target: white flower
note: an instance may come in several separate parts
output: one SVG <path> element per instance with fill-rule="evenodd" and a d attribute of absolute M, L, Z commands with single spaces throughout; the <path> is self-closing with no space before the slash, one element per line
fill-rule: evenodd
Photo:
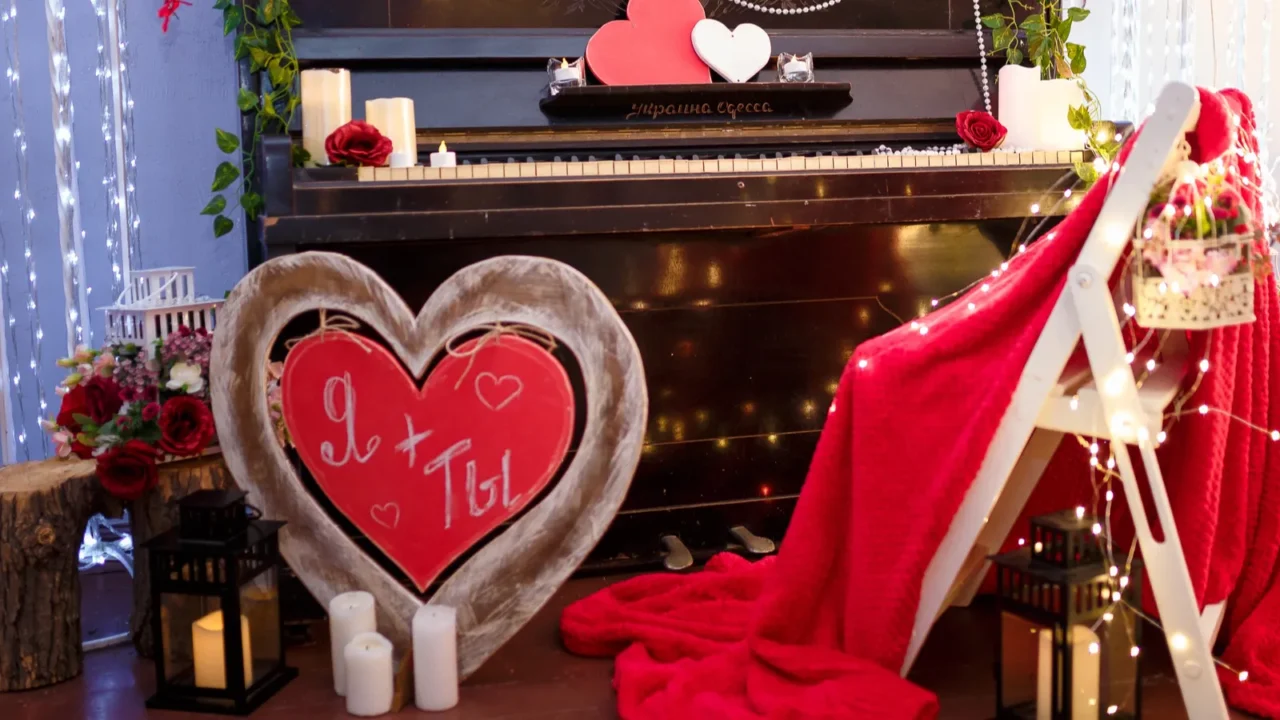
<path fill-rule="evenodd" d="M 170 378 L 166 384 L 168 390 L 181 390 L 189 394 L 199 393 L 204 387 L 200 366 L 182 362 L 178 362 L 172 366 L 169 373 Z"/>

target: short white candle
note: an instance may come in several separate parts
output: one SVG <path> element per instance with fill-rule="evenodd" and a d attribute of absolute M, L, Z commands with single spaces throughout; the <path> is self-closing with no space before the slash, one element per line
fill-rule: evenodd
<path fill-rule="evenodd" d="M 429 711 L 442 711 L 454 707 L 458 702 L 458 686 L 456 640 L 456 609 L 441 605 L 425 605 L 416 612 L 412 624 L 413 646 L 413 665 L 415 685 L 415 703 L 419 709 Z"/>
<path fill-rule="evenodd" d="M 581 78 L 579 68 L 571 66 L 566 59 L 562 59 L 560 67 L 554 70 L 553 76 L 555 81 L 560 82 L 576 82 Z"/>
<path fill-rule="evenodd" d="M 410 167 L 417 164 L 417 141 L 415 112 L 412 98 L 380 98 L 366 101 L 365 110 L 365 120 L 393 142 L 393 154 L 390 167 Z M 397 165 L 396 161 L 404 164 Z"/>
<path fill-rule="evenodd" d="M 362 633 L 372 632 L 376 630 L 376 605 L 373 597 L 369 592 L 355 591 L 340 594 L 331 600 L 328 607 L 334 684 L 335 691 L 340 697 L 346 693 L 345 672 L 346 667 L 343 652 L 352 639 Z"/>
<path fill-rule="evenodd" d="M 227 688 L 223 632 L 224 624 L 222 611 L 215 611 L 197 620 L 192 626 L 192 637 L 194 661 L 195 685 L 200 688 L 223 689 Z M 245 684 L 246 688 L 252 684 L 252 656 L 248 619 L 242 615 L 240 619 L 242 649 Z"/>
<path fill-rule="evenodd" d="M 457 162 L 456 157 L 456 152 L 448 151 L 445 143 L 441 141 L 438 152 L 430 153 L 430 167 L 437 168 L 441 168 L 456 167 Z"/>
<path fill-rule="evenodd" d="M 337 128 L 351 121 L 352 117 L 351 84 L 350 74 L 347 69 L 308 69 L 301 72 L 300 88 L 301 94 L 303 147 L 310 154 L 312 163 L 324 166 L 330 164 L 324 147 L 326 138 Z"/>
<path fill-rule="evenodd" d="M 784 64 L 784 74 L 802 74 L 807 72 L 808 70 L 807 64 L 803 61 L 798 59 L 794 59 Z"/>
<path fill-rule="evenodd" d="M 342 652 L 345 660 L 348 685 L 346 697 L 346 707 L 349 714 L 362 717 L 372 717 L 390 712 L 394 692 L 393 647 L 390 641 L 376 632 L 367 632 L 355 636 Z"/>

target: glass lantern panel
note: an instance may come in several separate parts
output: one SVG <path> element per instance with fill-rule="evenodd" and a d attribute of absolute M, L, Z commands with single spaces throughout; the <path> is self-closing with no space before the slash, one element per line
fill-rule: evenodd
<path fill-rule="evenodd" d="M 282 664 L 282 647 L 277 568 L 271 567 L 240 587 L 240 599 L 241 611 L 247 624 L 246 647 L 246 657 L 251 658 L 253 682 L 262 679 Z"/>
<path fill-rule="evenodd" d="M 1051 707 L 1052 688 L 1051 684 L 1052 628 L 1040 625 L 1005 611 L 1001 616 L 1000 690 L 1001 720 L 1012 719 L 1038 720 L 1037 705 L 1042 699 L 1047 707 Z"/>
<path fill-rule="evenodd" d="M 225 688 L 225 676 L 220 599 L 216 597 L 169 593 L 162 593 L 160 610 L 164 669 L 166 681 L 173 686 L 216 688 Z"/>

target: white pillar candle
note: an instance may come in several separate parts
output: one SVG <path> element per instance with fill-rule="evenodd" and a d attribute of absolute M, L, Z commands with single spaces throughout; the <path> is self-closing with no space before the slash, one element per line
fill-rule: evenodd
<path fill-rule="evenodd" d="M 1072 648 L 1072 720 L 1097 720 L 1100 715 L 1099 710 L 1101 651 L 1099 636 L 1089 628 L 1084 626 L 1071 626 Z"/>
<path fill-rule="evenodd" d="M 1053 644 L 1053 632 L 1049 630 L 1040 630 L 1038 634 L 1037 692 L 1036 701 L 1036 720 L 1051 720 L 1053 707 L 1052 706 L 1053 683 L 1052 672 Z"/>
<path fill-rule="evenodd" d="M 344 69 L 312 69 L 302 71 L 300 80 L 302 113 L 303 147 L 310 155 L 313 162 L 319 165 L 330 165 L 324 145 L 326 138 L 337 128 L 351 121 L 352 117 L 351 84 L 349 71 Z"/>
<path fill-rule="evenodd" d="M 362 717 L 371 717 L 390 712 L 394 692 L 393 647 L 390 641 L 376 632 L 367 632 L 356 635 L 343 649 L 347 676 L 346 708 L 349 714 Z"/>
<path fill-rule="evenodd" d="M 419 709 L 429 711 L 442 711 L 454 707 L 458 701 L 458 686 L 456 640 L 456 609 L 440 605 L 425 605 L 416 612 L 412 623 L 415 702 Z"/>
<path fill-rule="evenodd" d="M 418 157 L 417 153 L 416 124 L 413 101 L 408 98 L 380 98 L 366 101 L 365 108 L 366 120 L 392 141 L 393 149 L 389 162 L 391 167 L 410 167 L 417 164 Z"/>
<path fill-rule="evenodd" d="M 1007 64 L 998 72 L 997 99 L 997 114 L 999 122 L 1006 127 L 1007 133 L 1003 146 L 1010 148 L 1031 148 L 1037 144 L 1039 129 L 1038 117 L 1036 113 L 1037 91 L 1040 80 L 1040 71 L 1036 68 L 1029 68 Z"/>
<path fill-rule="evenodd" d="M 555 81 L 560 82 L 577 82 L 580 78 L 580 67 L 576 67 L 569 64 L 567 59 L 562 59 L 559 67 L 554 70 L 553 76 Z"/>
<path fill-rule="evenodd" d="M 192 642 L 194 665 L 195 685 L 200 688 L 223 689 L 227 688 L 223 633 L 224 627 L 223 615 L 221 611 L 215 611 L 197 620 L 192 626 Z M 252 684 L 252 655 L 248 620 L 242 614 L 240 623 L 245 688 Z"/>
<path fill-rule="evenodd" d="M 430 167 L 456 167 L 457 162 L 456 157 L 456 153 L 448 150 L 445 143 L 441 141 L 438 151 L 430 154 Z"/>
<path fill-rule="evenodd" d="M 1085 147 L 1085 132 L 1071 128 L 1068 116 L 1070 107 L 1083 105 L 1085 101 L 1083 93 L 1075 80 L 1065 79 L 1055 79 L 1040 82 L 1037 91 L 1037 99 L 1035 105 L 1039 124 L 1037 149 L 1054 150 L 1079 150 Z"/>
<path fill-rule="evenodd" d="M 373 597 L 369 592 L 355 591 L 340 594 L 331 600 L 328 607 L 334 686 L 336 693 L 340 696 L 346 694 L 344 649 L 356 635 L 376 631 L 376 605 Z"/>

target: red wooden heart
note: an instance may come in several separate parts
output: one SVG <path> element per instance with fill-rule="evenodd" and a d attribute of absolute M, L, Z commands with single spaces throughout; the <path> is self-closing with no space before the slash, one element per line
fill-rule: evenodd
<path fill-rule="evenodd" d="M 333 332 L 302 339 L 288 354 L 281 384 L 284 417 L 300 457 L 331 502 L 424 592 L 441 571 L 495 527 L 520 512 L 548 484 L 566 454 L 572 434 L 574 411 L 573 394 L 565 371 L 547 350 L 512 334 L 464 344 L 434 367 L 421 391 L 389 351 L 373 341 L 349 333 Z"/>
<path fill-rule="evenodd" d="M 587 64 L 600 81 L 608 85 L 691 84 L 711 82 L 710 71 L 693 49 L 692 30 L 698 21 L 705 19 L 705 11 L 699 0 L 631 0 L 627 7 L 628 20 L 612 21 L 601 27 L 589 40 L 586 50 Z"/>

